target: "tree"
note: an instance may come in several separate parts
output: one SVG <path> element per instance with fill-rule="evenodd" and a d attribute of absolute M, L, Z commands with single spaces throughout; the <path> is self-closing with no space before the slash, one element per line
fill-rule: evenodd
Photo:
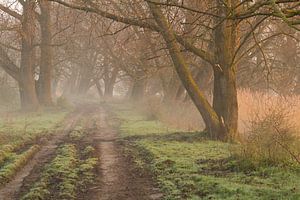
<path fill-rule="evenodd" d="M 40 70 L 38 84 L 37 89 L 38 87 L 38 94 L 39 100 L 41 104 L 46 106 L 50 106 L 53 104 L 52 97 L 52 91 L 51 87 L 52 83 L 52 73 L 53 69 L 52 58 L 53 60 L 52 52 L 52 48 L 51 43 L 52 39 L 51 28 L 51 9 L 50 2 L 46 0 L 39 0 L 39 5 L 41 12 L 41 13 L 39 17 L 39 21 L 41 33 L 41 40 L 40 49 L 41 53 L 40 60 Z"/>
<path fill-rule="evenodd" d="M 114 12 L 108 12 L 100 8 L 96 2 L 77 1 L 72 4 L 65 1 L 57 0 L 53 0 L 68 7 L 93 13 L 112 20 L 154 31 L 160 34 L 164 40 L 174 65 L 174 68 L 184 87 L 201 114 L 205 122 L 207 131 L 211 134 L 212 138 L 223 139 L 234 139 L 237 133 L 238 109 L 237 97 L 236 74 L 238 64 L 237 55 L 241 54 L 242 47 L 262 21 L 270 17 L 279 18 L 283 18 L 279 13 L 295 7 L 295 1 L 259 1 L 252 3 L 248 1 L 242 2 L 235 0 L 228 0 L 224 1 L 218 0 L 211 2 L 206 1 L 199 3 L 202 7 L 195 9 L 187 4 L 178 4 L 175 2 L 151 0 L 137 1 L 135 5 L 138 8 L 130 13 L 131 9 L 129 9 L 128 17 L 122 13 L 119 15 Z M 205 97 L 204 92 L 200 90 L 194 79 L 185 57 L 182 53 L 181 45 L 187 51 L 192 53 L 206 62 L 210 64 L 214 72 L 214 80 L 213 103 L 212 106 Z M 179 34 L 181 27 L 180 25 L 175 25 L 179 20 L 182 10 L 198 14 L 201 17 L 205 16 L 205 20 L 199 22 L 194 27 L 201 31 L 208 32 L 209 42 L 205 42 L 204 36 L 201 37 L 203 45 L 199 49 L 199 43 L 195 39 L 190 40 Z M 239 25 L 243 22 L 249 23 L 249 19 L 251 25 L 249 30 L 241 38 L 239 32 Z M 145 8 L 144 1 L 148 6 L 155 20 L 144 20 L 143 17 L 150 17 Z M 293 9 L 293 14 L 284 16 L 290 20 L 300 14 Z M 285 6 L 285 8 L 275 12 L 270 12 L 270 9 Z M 257 21 L 251 19 L 256 16 L 266 16 Z M 174 24 L 173 25 L 170 21 L 171 18 Z M 174 20 L 177 16 L 178 21 Z M 212 48 L 208 47 L 212 44 Z"/>
<path fill-rule="evenodd" d="M 20 5 L 22 5 L 22 14 L 19 13 L 1 4 L 0 9 L 20 22 L 20 52 L 21 56 L 20 63 L 20 67 L 13 63 L 5 49 L 1 48 L 1 52 L 2 68 L 18 82 L 20 94 L 21 106 L 22 110 L 34 111 L 38 109 L 40 104 L 47 106 L 52 105 L 51 88 L 52 55 L 50 21 L 50 2 L 43 0 L 39 1 L 41 14 L 36 13 L 36 2 L 33 0 L 27 1 L 19 1 Z M 41 45 L 40 43 L 41 55 L 40 70 L 38 84 L 36 84 L 35 76 L 36 62 L 36 42 L 37 34 L 35 24 L 37 18 L 40 23 L 41 29 Z"/>
<path fill-rule="evenodd" d="M 38 99 L 36 94 L 35 85 L 34 74 L 35 56 L 34 41 L 35 29 L 33 21 L 35 21 L 35 1 L 31 0 L 24 2 L 23 9 L 23 14 L 21 20 L 21 50 L 20 73 L 20 77 L 19 86 L 20 92 L 21 106 L 24 110 L 28 110 L 33 111 L 38 109 L 39 105 Z"/>

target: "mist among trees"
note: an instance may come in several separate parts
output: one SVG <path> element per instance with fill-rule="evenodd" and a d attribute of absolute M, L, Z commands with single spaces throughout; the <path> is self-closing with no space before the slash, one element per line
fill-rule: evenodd
<path fill-rule="evenodd" d="M 234 199 L 300 199 L 300 185 L 293 180 L 299 178 L 300 90 L 300 0 L 100 0 L 0 0 L 0 113 L 3 117 L 0 121 L 0 186 L 0 196 L 9 199 Z M 283 170 L 289 177 L 284 184 L 277 186 L 275 179 L 281 180 Z M 21 180 L 15 173 L 31 165 Z M 8 190 L 8 184 L 13 184 L 17 177 L 20 182 L 15 190 Z M 63 172 L 61 180 L 48 178 L 58 176 L 59 171 Z M 256 187 L 254 179 L 261 183 L 265 190 Z M 47 164 L 32 163 L 34 158 Z M 259 175 L 262 170 L 266 171 L 266 177 Z M 251 177 L 242 184 L 243 176 Z M 35 168 L 40 169 L 37 176 L 33 172 Z M 127 192 L 117 192 L 130 186 Z M 10 175 L 1 172 L 8 168 Z M 120 179 L 125 180 L 123 184 L 116 184 Z M 51 186 L 52 181 L 57 183 L 57 187 Z M 138 178 L 131 174 L 140 174 Z M 66 187 L 67 182 L 73 187 Z"/>

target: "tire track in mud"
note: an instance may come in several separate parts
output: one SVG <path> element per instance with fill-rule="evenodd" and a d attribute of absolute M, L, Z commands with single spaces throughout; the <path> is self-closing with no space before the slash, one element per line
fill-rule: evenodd
<path fill-rule="evenodd" d="M 57 147 L 63 140 L 71 129 L 75 127 L 76 124 L 85 110 L 80 107 L 75 110 L 74 112 L 70 113 L 64 121 L 62 130 L 58 130 L 50 139 L 46 144 L 42 145 L 40 150 L 25 164 L 23 168 L 19 170 L 12 180 L 7 183 L 0 188 L 0 200 L 11 200 L 16 199 L 19 192 L 22 186 L 24 180 L 32 171 L 35 167 L 39 165 L 43 166 L 48 160 L 55 151 Z"/>

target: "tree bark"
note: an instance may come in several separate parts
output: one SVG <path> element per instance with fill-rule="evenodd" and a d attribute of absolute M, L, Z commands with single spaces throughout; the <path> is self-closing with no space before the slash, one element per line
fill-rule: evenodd
<path fill-rule="evenodd" d="M 226 130 L 223 125 L 222 122 L 207 100 L 205 98 L 203 92 L 199 88 L 194 80 L 186 62 L 180 51 L 179 45 L 177 44 L 174 32 L 170 28 L 169 24 L 159 8 L 155 4 L 148 2 L 149 7 L 156 22 L 161 30 L 160 32 L 164 39 L 173 62 L 176 71 L 182 83 L 186 89 L 192 100 L 201 114 L 206 126 L 207 131 L 209 132 L 212 138 L 219 139 L 223 139 L 226 134 Z"/>
<path fill-rule="evenodd" d="M 35 0 L 29 0 L 24 3 L 23 9 L 22 26 L 21 40 L 22 46 L 21 54 L 20 71 L 20 80 L 19 85 L 20 89 L 21 109 L 28 111 L 34 111 L 39 108 L 39 104 L 35 89 L 34 70 L 34 58 L 35 60 L 34 53 L 35 55 L 33 44 L 34 35 L 35 29 L 33 21 L 35 20 L 35 15 L 34 11 L 35 5 Z"/>
<path fill-rule="evenodd" d="M 218 26 L 216 28 L 214 33 L 216 65 L 214 67 L 214 78 L 213 107 L 218 115 L 224 122 L 227 132 L 229 138 L 235 138 L 237 134 L 238 122 L 238 103 L 237 99 L 236 76 L 236 64 L 234 64 L 234 56 L 235 50 L 237 43 L 237 33 L 238 31 L 237 22 L 233 20 L 226 20 L 222 22 L 218 22 Z M 229 8 L 224 6 L 224 2 L 220 0 L 217 0 L 218 15 L 224 16 L 230 13 L 231 11 Z M 237 0 L 227 0 L 226 5 L 230 7 L 237 5 Z"/>
<path fill-rule="evenodd" d="M 15 64 L 9 57 L 6 51 L 0 46 L 0 67 L 2 67 L 4 71 L 8 74 L 14 79 L 18 82 L 20 81 L 20 70 Z"/>
<path fill-rule="evenodd" d="M 39 3 L 41 11 L 40 17 L 41 39 L 41 43 L 40 48 L 41 52 L 40 63 L 40 71 L 38 83 L 38 95 L 40 103 L 45 106 L 49 106 L 53 105 L 52 96 L 51 82 L 52 78 L 52 68 L 53 70 L 52 61 L 52 57 L 51 36 L 52 38 L 51 31 L 51 23 L 50 2 L 49 2 L 45 0 L 40 0 Z"/>

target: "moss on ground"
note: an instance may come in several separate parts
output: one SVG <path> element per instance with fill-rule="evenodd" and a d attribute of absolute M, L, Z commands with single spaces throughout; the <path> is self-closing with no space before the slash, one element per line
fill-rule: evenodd
<path fill-rule="evenodd" d="M 168 128 L 160 122 L 147 120 L 143 115 L 133 110 L 133 106 L 123 105 L 116 103 L 109 105 L 121 122 L 120 129 L 124 140 L 127 141 L 127 149 L 130 154 L 134 156 L 137 164 L 141 167 L 149 168 L 156 176 L 161 189 L 165 194 L 165 199 L 226 199 L 267 199 L 300 199 L 300 168 L 286 168 L 264 167 L 253 169 L 245 169 L 230 153 L 234 145 L 232 144 L 209 140 L 205 137 L 205 133 L 185 132 L 185 133 Z"/>

